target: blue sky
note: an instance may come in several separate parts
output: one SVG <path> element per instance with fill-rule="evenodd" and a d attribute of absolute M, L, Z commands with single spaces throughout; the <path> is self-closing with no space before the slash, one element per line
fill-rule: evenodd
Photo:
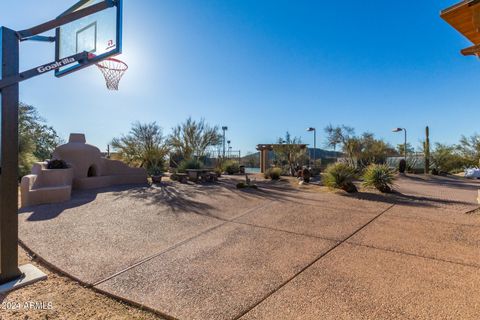
<path fill-rule="evenodd" d="M 124 52 L 121 57 L 131 67 L 121 83 L 119 92 L 106 91 L 100 71 L 92 67 L 59 79 L 50 74 L 41 76 L 21 84 L 21 100 L 37 107 L 42 115 L 65 138 L 71 132 L 85 132 L 88 142 L 105 149 L 111 138 L 128 132 L 133 121 L 157 121 L 168 134 L 171 128 L 189 116 L 198 119 L 204 117 L 210 124 L 227 125 L 232 147 L 243 152 L 254 151 L 256 144 L 273 142 L 287 130 L 307 143 L 313 143 L 311 134 L 304 131 L 307 126 L 318 128 L 318 146 L 323 144 L 323 128 L 330 123 L 353 126 L 358 133 L 369 131 L 394 144 L 403 143 L 403 134 L 393 134 L 390 129 L 399 126 L 408 128 L 409 140 L 416 145 L 423 137 L 425 124 L 430 126 L 431 140 L 436 142 L 455 143 L 462 134 L 472 134 L 478 130 L 478 114 L 480 62 L 460 55 L 459 50 L 471 44 L 439 17 L 440 10 L 454 4 L 456 0 L 388 1 L 381 0 L 351 1 L 293 1 L 129 0 L 124 0 Z M 75 2 L 58 0 L 42 1 L 0 1 L 0 24 L 18 31 L 52 19 Z M 26 42 L 21 44 L 21 68 L 26 69 L 54 60 L 54 50 L 51 44 Z"/>

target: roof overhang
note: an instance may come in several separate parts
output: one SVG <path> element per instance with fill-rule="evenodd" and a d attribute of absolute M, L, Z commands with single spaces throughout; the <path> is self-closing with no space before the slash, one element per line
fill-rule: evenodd
<path fill-rule="evenodd" d="M 462 54 L 467 55 L 478 55 L 480 51 L 480 0 L 465 0 L 457 4 L 442 11 L 441 13 L 441 17 L 454 28 L 474 44 L 474 46 L 462 50 Z"/>

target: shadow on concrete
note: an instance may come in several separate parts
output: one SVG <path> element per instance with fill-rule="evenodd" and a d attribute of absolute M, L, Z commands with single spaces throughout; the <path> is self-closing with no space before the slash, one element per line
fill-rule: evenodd
<path fill-rule="evenodd" d="M 235 184 L 242 180 L 233 178 L 222 178 L 218 182 L 201 184 L 189 182 L 185 183 L 166 181 L 150 186 L 139 188 L 134 188 L 124 191 L 115 192 L 116 199 L 121 199 L 130 197 L 143 200 L 146 204 L 158 206 L 165 205 L 173 212 L 190 212 L 211 217 L 217 217 L 215 213 L 219 208 L 209 204 L 207 199 L 211 197 L 228 199 L 239 198 L 246 201 L 265 200 L 271 200 L 279 202 L 287 202 L 302 203 L 302 200 L 307 200 L 306 195 L 293 188 L 287 183 L 283 183 L 257 182 L 259 189 L 237 189 Z"/>
<path fill-rule="evenodd" d="M 120 186 L 116 186 L 89 190 L 73 191 L 71 199 L 67 202 L 52 204 L 46 204 L 21 208 L 18 214 L 30 214 L 26 221 L 38 221 L 54 219 L 66 210 L 84 205 L 93 201 L 97 198 L 98 194 L 107 192 L 118 191 L 118 192 L 128 190 L 132 188 L 138 188 L 138 185 L 124 185 Z"/>
<path fill-rule="evenodd" d="M 410 175 L 400 176 L 399 179 L 400 182 L 413 182 L 428 185 L 452 188 L 459 189 L 477 191 L 480 187 L 480 180 L 468 179 L 461 177 L 451 175 L 445 176 L 435 176 L 431 175 L 427 176 L 422 175 L 420 176 Z"/>
<path fill-rule="evenodd" d="M 439 205 L 465 205 L 470 206 L 473 204 L 470 202 L 453 200 L 422 196 L 408 195 L 394 190 L 391 194 L 384 194 L 369 192 L 364 191 L 352 194 L 342 193 L 339 194 L 346 197 L 355 198 L 361 200 L 380 202 L 391 204 L 396 204 L 414 207 L 436 207 Z"/>
<path fill-rule="evenodd" d="M 143 200 L 148 204 L 153 205 L 165 205 L 169 207 L 173 213 L 180 212 L 192 212 L 200 215 L 211 216 L 211 211 L 214 207 L 206 203 L 196 200 L 196 198 L 203 194 L 208 194 L 208 191 L 214 189 L 212 185 L 202 185 L 202 188 L 196 188 L 191 190 L 183 184 L 179 189 L 176 184 L 162 182 L 162 183 L 146 187 L 130 189 L 123 192 L 117 192 L 113 194 L 118 198 L 116 199 L 128 198 L 126 197 Z"/>

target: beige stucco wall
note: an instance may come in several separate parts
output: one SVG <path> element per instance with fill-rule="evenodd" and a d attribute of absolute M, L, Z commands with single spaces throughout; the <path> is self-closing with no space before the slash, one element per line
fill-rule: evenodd
<path fill-rule="evenodd" d="M 32 174 L 22 177 L 21 184 L 21 203 L 22 207 L 41 204 L 55 203 L 67 201 L 70 199 L 72 187 L 73 171 L 71 168 L 54 170 L 46 169 L 47 162 L 35 163 L 32 169 Z"/>
<path fill-rule="evenodd" d="M 32 174 L 22 178 L 21 185 L 21 192 L 22 206 L 29 206 L 44 203 L 54 203 L 66 201 L 70 199 L 71 189 L 91 189 L 126 184 L 147 184 L 147 174 L 145 169 L 141 168 L 132 168 L 120 161 L 103 158 L 100 151 L 97 147 L 87 144 L 84 134 L 74 134 L 70 135 L 69 143 L 59 146 L 53 153 L 53 159 L 64 160 L 68 165 L 69 169 L 57 169 L 51 170 L 47 169 L 47 162 L 39 163 L 35 164 L 32 169 Z"/>

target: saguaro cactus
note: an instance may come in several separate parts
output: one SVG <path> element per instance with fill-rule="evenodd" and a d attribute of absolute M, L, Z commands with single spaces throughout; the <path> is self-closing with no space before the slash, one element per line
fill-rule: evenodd
<path fill-rule="evenodd" d="M 425 174 L 429 174 L 430 164 L 430 149 L 429 132 L 429 128 L 427 125 L 425 130 L 426 136 L 426 138 L 424 144 L 425 168 Z"/>

